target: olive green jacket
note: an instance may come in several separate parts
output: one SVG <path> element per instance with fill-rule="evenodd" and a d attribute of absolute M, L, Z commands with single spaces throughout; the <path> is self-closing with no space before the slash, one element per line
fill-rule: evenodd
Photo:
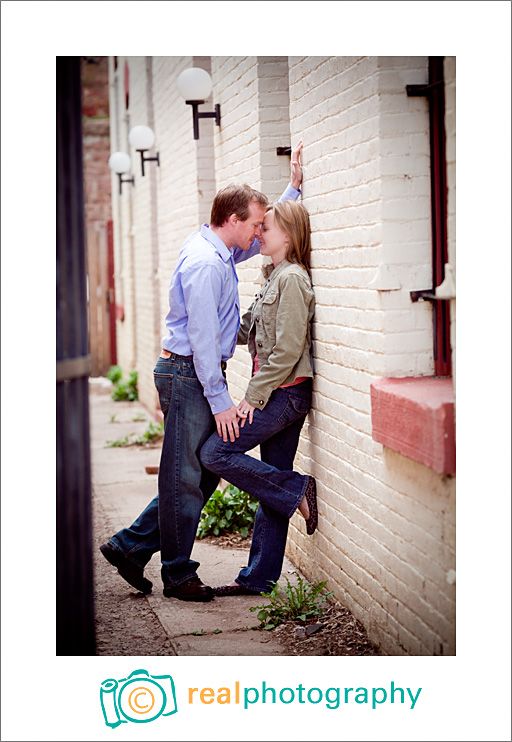
<path fill-rule="evenodd" d="M 249 403 L 258 409 L 263 409 L 273 391 L 283 385 L 291 384 L 299 377 L 313 377 L 311 325 L 314 312 L 315 300 L 310 278 L 306 270 L 297 264 L 284 260 L 276 267 L 264 266 L 263 273 L 266 280 L 251 306 L 242 318 L 237 340 L 237 344 L 247 344 L 252 357 L 258 355 L 259 370 L 250 380 L 245 396 Z"/>

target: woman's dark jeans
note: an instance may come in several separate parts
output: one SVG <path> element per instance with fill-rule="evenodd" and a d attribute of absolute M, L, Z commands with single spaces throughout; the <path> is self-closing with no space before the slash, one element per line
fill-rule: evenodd
<path fill-rule="evenodd" d="M 300 384 L 275 390 L 263 410 L 254 410 L 253 423 L 246 422 L 235 442 L 224 442 L 215 431 L 205 443 L 200 454 L 203 465 L 220 477 L 254 496 L 260 503 L 256 515 L 248 566 L 241 570 L 235 581 L 248 588 L 260 592 L 270 590 L 281 574 L 289 521 L 304 496 L 309 477 L 293 471 L 293 462 L 298 445 L 301 429 L 311 405 L 312 383 L 310 379 Z M 246 453 L 260 444 L 261 461 Z"/>
<path fill-rule="evenodd" d="M 161 551 L 163 587 L 173 587 L 196 575 L 199 562 L 190 559 L 202 508 L 218 485 L 219 477 L 202 467 L 198 456 L 202 446 L 215 428 L 215 422 L 201 384 L 198 379 L 191 359 L 173 354 L 169 359 L 159 358 L 154 371 L 155 384 L 159 394 L 165 429 L 158 476 L 158 494 L 129 528 L 124 528 L 112 537 L 108 543 L 120 550 L 135 563 L 144 567 L 155 552 Z"/>

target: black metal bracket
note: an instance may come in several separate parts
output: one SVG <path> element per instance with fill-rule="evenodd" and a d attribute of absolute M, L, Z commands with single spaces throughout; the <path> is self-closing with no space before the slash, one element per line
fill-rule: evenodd
<path fill-rule="evenodd" d="M 151 161 L 155 161 L 157 162 L 157 166 L 160 166 L 159 158 L 159 154 L 157 151 L 156 157 L 145 157 L 143 153 L 149 150 L 141 149 L 135 150 L 141 153 L 141 166 L 142 176 L 146 175 L 145 174 L 144 169 L 144 163 L 147 162 Z"/>
<path fill-rule="evenodd" d="M 204 100 L 187 100 L 186 103 L 192 106 L 193 116 L 194 137 L 195 141 L 199 139 L 199 119 L 206 118 L 214 118 L 216 122 L 216 125 L 220 127 L 221 116 L 220 109 L 220 104 L 215 104 L 215 111 L 211 112 L 198 112 L 198 106 L 204 103 Z"/>
<path fill-rule="evenodd" d="M 286 155 L 291 156 L 291 146 L 285 146 L 281 147 L 277 147 L 276 150 L 276 154 L 279 156 Z"/>
<path fill-rule="evenodd" d="M 135 184 L 134 176 L 131 176 L 131 178 L 127 178 L 123 179 L 121 174 L 118 174 L 119 182 L 119 193 L 121 196 L 122 192 L 122 184 L 125 183 L 131 183 L 132 185 L 136 185 Z"/>
<path fill-rule="evenodd" d="M 429 96 L 432 91 L 437 88 L 444 86 L 444 80 L 440 80 L 433 83 L 427 84 L 422 84 L 406 85 L 406 91 L 408 96 L 411 97 Z"/>
<path fill-rule="evenodd" d="M 410 292 L 411 302 L 424 301 L 446 301 L 450 299 L 441 297 L 437 297 L 435 293 L 435 289 L 430 289 L 428 290 L 419 290 Z"/>

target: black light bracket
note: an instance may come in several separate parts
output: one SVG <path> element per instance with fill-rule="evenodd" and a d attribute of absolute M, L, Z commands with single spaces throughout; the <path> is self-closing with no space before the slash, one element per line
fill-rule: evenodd
<path fill-rule="evenodd" d="M 291 156 L 291 146 L 283 146 L 281 147 L 277 147 L 276 150 L 276 154 L 279 156 L 287 156 L 285 155 Z"/>
<path fill-rule="evenodd" d="M 435 293 L 435 289 L 430 289 L 426 290 L 422 290 L 410 291 L 411 302 L 424 301 L 445 301 L 449 300 L 449 297 L 438 297 Z"/>
<path fill-rule="evenodd" d="M 214 118 L 216 122 L 216 125 L 220 127 L 221 116 L 220 109 L 220 104 L 215 104 L 215 111 L 211 112 L 198 112 L 198 106 L 206 102 L 203 100 L 187 100 L 185 104 L 192 105 L 193 119 L 194 139 L 199 140 L 199 119 L 204 118 Z"/>
<path fill-rule="evenodd" d="M 434 89 L 444 86 L 444 80 L 439 80 L 432 83 L 422 84 L 418 84 L 406 85 L 406 92 L 408 97 L 414 97 L 429 96 Z"/>
<path fill-rule="evenodd" d="M 146 162 L 155 161 L 157 162 L 157 166 L 160 166 L 159 155 L 158 151 L 155 157 L 145 157 L 143 153 L 149 151 L 145 149 L 138 149 L 135 151 L 140 152 L 141 156 L 141 166 L 142 176 L 145 176 L 144 167 L 144 163 Z"/>
<path fill-rule="evenodd" d="M 121 196 L 122 192 L 122 184 L 125 183 L 131 183 L 132 185 L 136 185 L 135 184 L 134 176 L 131 176 L 131 178 L 127 178 L 123 179 L 121 174 L 118 173 L 119 183 L 119 193 Z"/>

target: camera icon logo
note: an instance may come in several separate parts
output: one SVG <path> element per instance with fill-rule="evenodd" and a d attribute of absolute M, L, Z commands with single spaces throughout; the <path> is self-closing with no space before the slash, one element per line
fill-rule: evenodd
<path fill-rule="evenodd" d="M 169 716 L 177 712 L 176 696 L 173 679 L 170 675 L 156 676 L 150 676 L 147 671 L 141 669 L 133 672 L 127 677 L 120 680 L 108 679 L 101 684 L 100 695 L 100 700 L 104 718 L 106 725 L 113 728 L 125 722 L 144 723 L 152 721 L 161 716 Z"/>

